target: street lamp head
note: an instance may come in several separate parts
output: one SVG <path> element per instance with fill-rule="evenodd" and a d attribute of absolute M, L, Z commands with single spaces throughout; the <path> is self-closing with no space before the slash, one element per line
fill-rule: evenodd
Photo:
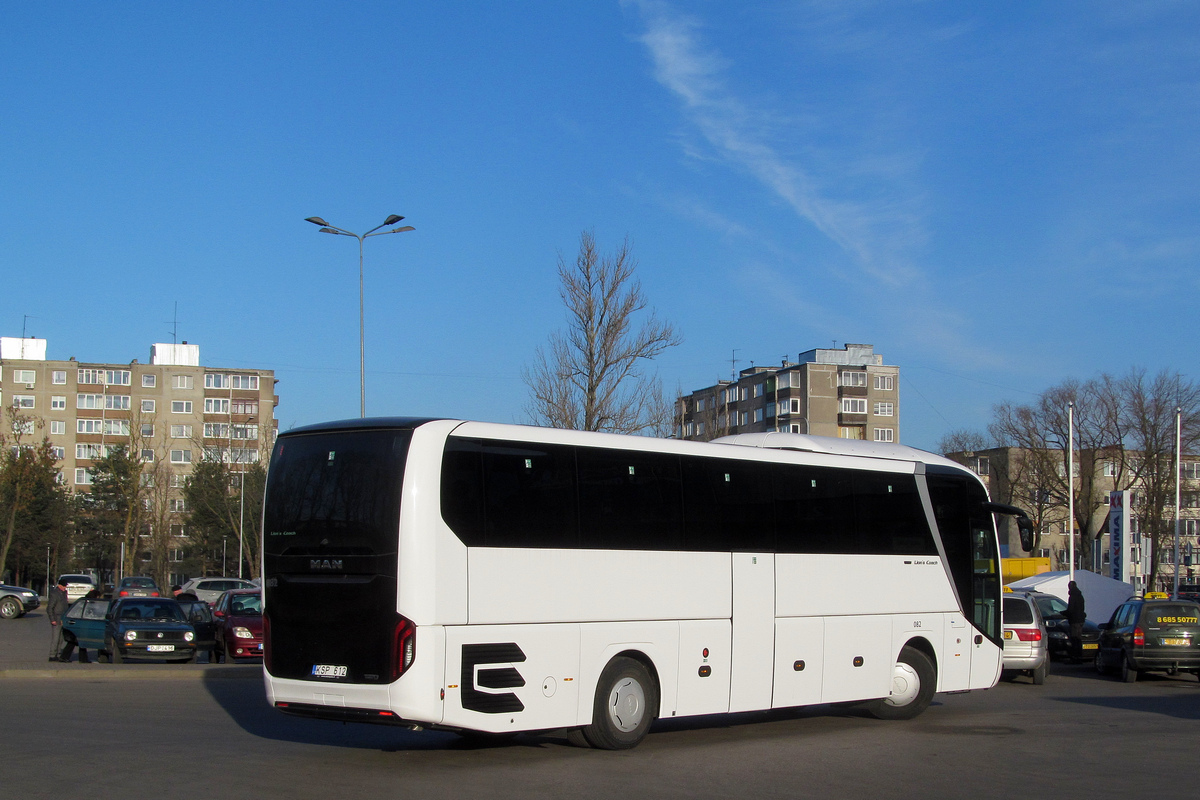
<path fill-rule="evenodd" d="M 323 227 L 319 229 L 319 232 L 334 234 L 338 234 L 339 232 L 329 227 Z"/>
<path fill-rule="evenodd" d="M 405 218 L 402 216 L 392 214 L 388 216 L 386 220 L 384 221 L 383 226 L 393 225 L 403 220 Z"/>
<path fill-rule="evenodd" d="M 310 217 L 305 220 L 311 223 L 322 226 L 326 226 L 330 225 L 326 221 L 319 217 L 313 216 L 315 217 Z"/>

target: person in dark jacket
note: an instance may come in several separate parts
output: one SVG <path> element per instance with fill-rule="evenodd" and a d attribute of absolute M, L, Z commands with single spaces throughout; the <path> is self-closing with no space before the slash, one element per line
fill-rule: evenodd
<path fill-rule="evenodd" d="M 49 654 L 49 662 L 61 661 L 62 639 L 62 619 L 68 608 L 69 604 L 66 588 L 67 582 L 65 578 L 60 578 L 57 586 L 50 589 L 48 593 L 47 614 L 52 627 L 51 634 L 51 642 Z"/>
<path fill-rule="evenodd" d="M 1068 583 L 1068 602 L 1065 616 L 1069 626 L 1069 640 L 1073 657 L 1082 658 L 1082 634 L 1084 623 L 1086 619 L 1084 596 L 1074 580 Z"/>

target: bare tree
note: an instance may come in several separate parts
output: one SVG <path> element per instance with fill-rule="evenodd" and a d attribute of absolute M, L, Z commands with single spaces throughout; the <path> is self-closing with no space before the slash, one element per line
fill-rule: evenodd
<path fill-rule="evenodd" d="M 989 449 L 991 445 L 986 434 L 970 429 L 958 429 L 949 432 L 940 439 L 937 446 L 938 452 L 944 455 L 952 453 L 979 451 Z"/>
<path fill-rule="evenodd" d="M 600 255 L 591 231 L 583 231 L 575 263 L 568 263 L 560 252 L 558 264 L 560 295 L 568 313 L 567 328 L 551 334 L 547 349 L 537 348 L 534 365 L 524 371 L 523 378 L 532 392 L 527 411 L 535 424 L 579 430 L 642 433 L 669 426 L 674 411 L 665 400 L 657 377 L 644 374 L 645 364 L 681 341 L 673 326 L 656 318 L 652 310 L 635 330 L 636 317 L 649 305 L 634 274 L 637 264 L 627 238 L 612 255 Z"/>

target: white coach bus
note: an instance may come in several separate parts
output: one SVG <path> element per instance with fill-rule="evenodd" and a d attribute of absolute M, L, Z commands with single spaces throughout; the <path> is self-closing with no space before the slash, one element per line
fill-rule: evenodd
<path fill-rule="evenodd" d="M 563 729 L 576 742 L 610 750 L 635 746 L 655 719 L 858 701 L 886 720 L 915 717 L 929 705 L 933 693 L 989 688 L 999 679 L 1002 652 L 999 556 L 993 513 L 1016 513 L 1024 534 L 1029 524 L 1016 508 L 990 503 L 980 479 L 954 462 L 912 448 L 780 433 L 748 434 L 700 443 L 441 419 L 380 418 L 322 424 L 288 431 L 277 438 L 266 490 L 263 549 L 265 678 L 269 702 L 282 711 L 311 717 L 492 734 Z"/>

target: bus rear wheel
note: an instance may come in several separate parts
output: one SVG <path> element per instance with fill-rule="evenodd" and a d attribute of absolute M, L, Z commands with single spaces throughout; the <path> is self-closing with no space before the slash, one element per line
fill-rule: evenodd
<path fill-rule="evenodd" d="M 655 716 L 659 701 L 657 685 L 645 666 L 635 659 L 621 656 L 614 658 L 604 669 L 597 684 L 592 723 L 582 728 L 571 740 L 577 742 L 580 737 L 594 748 L 612 750 L 633 748 L 644 739 Z"/>
<path fill-rule="evenodd" d="M 902 720 L 914 718 L 920 714 L 930 705 L 936 684 L 936 670 L 929 657 L 916 648 L 904 646 L 893 669 L 890 695 L 876 701 L 868 708 L 875 717 L 886 720 Z"/>

